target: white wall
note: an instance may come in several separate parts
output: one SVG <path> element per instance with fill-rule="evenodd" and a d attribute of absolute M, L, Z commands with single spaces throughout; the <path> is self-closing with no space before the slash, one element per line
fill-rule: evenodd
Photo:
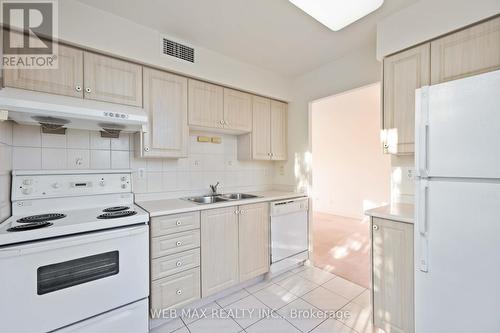
<path fill-rule="evenodd" d="M 176 72 L 213 82 L 284 100 L 290 99 L 288 78 L 284 78 L 274 73 L 203 48 L 195 46 L 195 53 L 196 63 L 194 64 L 160 54 L 161 38 L 164 34 L 107 12 L 94 8 L 73 0 L 63 0 L 59 2 L 59 36 L 62 40 L 109 53 Z M 174 38 L 177 36 L 168 36 Z"/>
<path fill-rule="evenodd" d="M 339 59 L 295 79 L 292 88 L 292 100 L 289 105 L 288 120 L 288 161 L 281 163 L 277 163 L 274 178 L 274 184 L 290 188 L 306 189 L 310 181 L 310 170 L 309 123 L 308 115 L 310 102 L 325 97 L 380 81 L 381 77 L 381 64 L 375 58 L 375 43 L 356 50 Z"/>
<path fill-rule="evenodd" d="M 362 218 L 365 210 L 390 202 L 391 165 L 390 156 L 381 153 L 380 138 L 380 98 L 381 92 L 380 83 L 372 85 L 353 90 L 326 98 L 312 103 L 311 112 L 312 160 L 312 178 L 314 205 L 315 211 L 356 218 Z"/>
<path fill-rule="evenodd" d="M 382 20 L 377 25 L 377 58 L 380 59 L 387 55 L 437 37 L 495 15 L 500 13 L 500 0 L 495 0 L 422 0 Z"/>
<path fill-rule="evenodd" d="M 12 122 L 0 121 L 0 222 L 1 222 L 10 216 L 11 211 L 10 196 L 10 172 L 12 168 L 12 147 L 11 149 L 12 141 Z"/>

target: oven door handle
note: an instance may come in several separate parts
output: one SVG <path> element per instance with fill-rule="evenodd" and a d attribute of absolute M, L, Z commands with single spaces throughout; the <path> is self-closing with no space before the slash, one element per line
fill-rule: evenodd
<path fill-rule="evenodd" d="M 116 229 L 104 231 L 97 233 L 90 233 L 81 235 L 71 236 L 43 241 L 4 248 L 0 248 L 0 258 L 3 258 L 41 252 L 58 249 L 66 248 L 74 246 L 108 240 L 109 239 L 124 238 L 142 234 L 148 234 L 148 225 L 139 225 L 139 226 Z"/>

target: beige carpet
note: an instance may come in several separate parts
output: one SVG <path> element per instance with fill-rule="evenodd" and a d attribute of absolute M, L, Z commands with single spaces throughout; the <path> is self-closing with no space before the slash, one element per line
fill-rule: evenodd
<path fill-rule="evenodd" d="M 339 216 L 315 212 L 313 216 L 313 261 L 315 266 L 325 269 L 337 275 L 362 286 L 368 288 L 370 287 L 370 256 L 369 219 L 360 220 Z"/>

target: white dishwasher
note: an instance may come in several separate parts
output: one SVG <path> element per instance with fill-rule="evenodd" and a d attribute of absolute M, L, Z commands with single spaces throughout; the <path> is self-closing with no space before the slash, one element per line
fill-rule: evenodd
<path fill-rule="evenodd" d="M 308 198 L 297 198 L 279 201 L 271 202 L 271 264 L 276 266 L 279 262 L 288 261 L 292 264 L 308 259 Z"/>

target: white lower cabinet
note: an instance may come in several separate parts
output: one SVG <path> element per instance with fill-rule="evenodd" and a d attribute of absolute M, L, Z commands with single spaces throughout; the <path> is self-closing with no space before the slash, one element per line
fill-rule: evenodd
<path fill-rule="evenodd" d="M 201 252 L 202 296 L 205 297 L 232 286 L 268 272 L 270 260 L 269 251 L 269 203 L 262 203 L 246 205 L 203 211 L 201 217 Z"/>
<path fill-rule="evenodd" d="M 196 268 L 166 277 L 152 282 L 151 289 L 151 308 L 157 310 L 171 308 L 178 308 L 200 298 L 200 272 L 199 268 Z"/>
<path fill-rule="evenodd" d="M 151 258 L 158 258 L 163 256 L 172 254 L 198 247 L 200 246 L 200 230 L 193 230 L 184 232 L 152 238 L 151 243 Z"/>
<path fill-rule="evenodd" d="M 214 209 L 155 217 L 151 218 L 151 307 L 153 312 L 165 309 L 179 308 L 200 298 L 209 296 L 268 272 L 270 263 L 270 231 L 269 202 L 258 203 Z"/>
<path fill-rule="evenodd" d="M 372 273 L 374 326 L 388 333 L 414 333 L 414 279 L 413 256 L 413 225 L 406 223 L 372 217 Z"/>
<path fill-rule="evenodd" d="M 151 264 L 151 279 L 154 280 L 162 278 L 188 269 L 195 268 L 200 266 L 200 252 L 199 247 L 195 249 L 186 251 L 155 259 L 152 259 Z"/>
<path fill-rule="evenodd" d="M 239 227 L 238 231 L 239 237 L 239 276 L 240 282 L 256 277 L 269 271 L 270 259 L 269 239 L 270 233 L 269 203 L 259 204 L 241 206 L 239 210 Z"/>
<path fill-rule="evenodd" d="M 230 287 L 238 283 L 238 222 L 237 207 L 227 207 L 229 208 L 212 209 L 201 212 L 201 252 L 202 292 L 202 296 L 205 297 Z"/>
<path fill-rule="evenodd" d="M 178 308 L 201 298 L 200 277 L 200 212 L 186 213 L 155 217 L 151 218 L 151 273 L 150 306 L 154 313 L 160 310 Z"/>

